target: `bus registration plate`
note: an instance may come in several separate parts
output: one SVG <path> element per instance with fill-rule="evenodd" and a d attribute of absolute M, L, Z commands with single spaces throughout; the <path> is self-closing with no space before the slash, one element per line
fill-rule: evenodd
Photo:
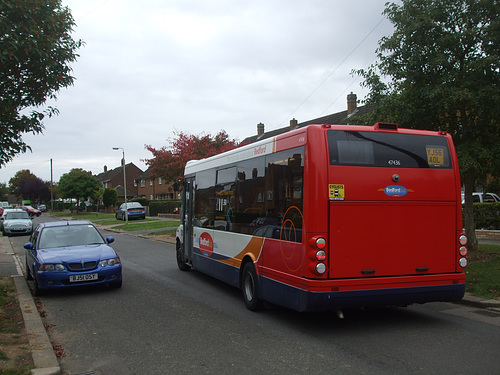
<path fill-rule="evenodd" d="M 427 148 L 426 146 L 427 160 L 429 165 L 445 165 L 444 158 L 445 153 L 443 148 L 438 146 L 431 146 L 433 147 L 428 146 Z"/>
<path fill-rule="evenodd" d="M 92 273 L 94 274 L 86 274 L 74 275 L 70 275 L 69 280 L 71 282 L 76 282 L 93 281 L 98 279 L 98 274 L 96 273 Z"/>

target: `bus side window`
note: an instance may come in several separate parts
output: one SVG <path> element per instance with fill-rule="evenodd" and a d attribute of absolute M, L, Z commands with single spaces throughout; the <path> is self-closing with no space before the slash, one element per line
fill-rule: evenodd
<path fill-rule="evenodd" d="M 215 169 L 208 170 L 196 173 L 196 185 L 194 215 L 195 217 L 194 224 L 195 226 L 212 228 L 214 224 L 215 208 L 215 202 L 214 198 L 215 194 Z"/>

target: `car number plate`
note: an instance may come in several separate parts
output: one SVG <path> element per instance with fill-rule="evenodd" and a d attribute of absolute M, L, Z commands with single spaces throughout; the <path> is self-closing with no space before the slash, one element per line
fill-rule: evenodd
<path fill-rule="evenodd" d="M 98 274 L 96 273 L 92 273 L 94 274 L 87 274 L 71 275 L 69 279 L 70 282 L 80 282 L 97 280 L 98 278 Z"/>

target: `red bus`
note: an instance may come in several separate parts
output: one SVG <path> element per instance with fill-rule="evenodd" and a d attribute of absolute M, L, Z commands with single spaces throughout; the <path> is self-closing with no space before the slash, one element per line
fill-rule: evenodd
<path fill-rule="evenodd" d="M 299 311 L 316 311 L 379 306 L 404 306 L 415 303 L 461 300 L 465 291 L 465 268 L 467 264 L 467 238 L 462 232 L 459 167 L 451 136 L 444 132 L 401 129 L 395 124 L 378 123 L 374 126 L 312 125 L 298 129 L 202 160 L 188 162 L 185 169 L 181 226 L 177 230 L 177 264 L 182 271 L 195 269 L 240 288 L 247 307 L 251 310 L 258 310 L 265 301 Z"/>

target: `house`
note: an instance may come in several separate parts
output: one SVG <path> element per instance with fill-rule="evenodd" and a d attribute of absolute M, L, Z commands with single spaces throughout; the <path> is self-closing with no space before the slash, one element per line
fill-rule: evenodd
<path fill-rule="evenodd" d="M 96 176 L 99 181 L 103 184 L 104 188 L 113 188 L 117 190 L 119 200 L 123 202 L 125 198 L 124 179 L 124 175 L 122 165 L 109 171 L 105 165 L 104 167 L 104 171 L 97 175 Z M 138 196 L 138 191 L 136 182 L 134 181 L 144 172 L 133 163 L 127 163 L 125 167 L 127 197 L 128 200 Z"/>
<path fill-rule="evenodd" d="M 136 180 L 137 189 L 138 189 L 137 195 L 140 197 L 144 197 L 150 200 L 180 199 L 179 192 L 176 184 L 172 182 L 167 183 L 160 177 L 153 176 L 151 168 L 148 168 L 145 172 L 140 175 Z"/>
<path fill-rule="evenodd" d="M 264 124 L 260 123 L 257 126 L 257 134 L 246 138 L 240 144 L 249 144 L 263 139 L 270 138 L 294 129 L 304 127 L 313 124 L 337 124 L 335 125 L 349 124 L 350 117 L 354 115 L 359 116 L 369 113 L 373 111 L 373 107 L 369 105 L 361 106 L 357 107 L 357 96 L 351 92 L 351 93 L 347 95 L 347 109 L 343 111 L 318 118 L 300 123 L 295 119 L 290 120 L 290 126 L 273 130 L 268 132 L 264 132 Z"/>

